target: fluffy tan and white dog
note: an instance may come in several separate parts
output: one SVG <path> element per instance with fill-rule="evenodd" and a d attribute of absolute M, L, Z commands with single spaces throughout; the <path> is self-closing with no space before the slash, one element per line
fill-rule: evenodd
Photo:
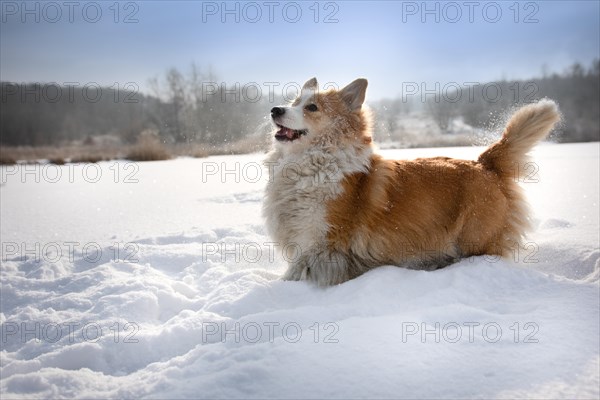
<path fill-rule="evenodd" d="M 276 128 L 274 149 L 265 162 L 270 172 L 263 210 L 269 233 L 280 246 L 289 265 L 283 279 L 313 281 L 322 286 L 342 283 L 378 266 L 388 265 L 431 270 L 443 267 L 461 258 L 476 255 L 493 255 L 506 256 L 517 247 L 530 226 L 527 206 L 517 180 L 527 161 L 527 152 L 539 141 L 545 138 L 560 118 L 556 104 L 549 99 L 525 106 L 516 111 L 506 126 L 501 139 L 483 152 L 476 161 L 437 157 L 403 161 L 387 160 L 374 153 L 371 144 L 371 118 L 363 106 L 368 80 L 357 79 L 341 90 L 319 91 L 315 77 L 305 83 L 299 96 L 291 105 L 272 108 L 271 116 Z"/>

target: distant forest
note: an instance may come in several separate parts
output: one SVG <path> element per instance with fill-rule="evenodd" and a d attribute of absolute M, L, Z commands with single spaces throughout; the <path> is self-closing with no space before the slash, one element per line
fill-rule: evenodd
<path fill-rule="evenodd" d="M 212 73 L 202 73 L 194 64 L 187 75 L 174 68 L 169 70 L 163 78 L 150 80 L 153 95 L 142 95 L 134 83 L 102 87 L 95 84 L 63 86 L 53 84 L 1 82 L 0 86 L 1 106 L 0 144 L 4 146 L 24 146 L 61 145 L 89 140 L 99 135 L 111 135 L 120 139 L 121 143 L 133 143 L 142 132 L 153 131 L 166 143 L 195 143 L 214 145 L 236 141 L 267 127 L 270 107 L 281 102 L 281 97 L 270 98 L 266 93 L 259 94 L 252 86 L 225 87 Z M 527 103 L 546 96 L 557 101 L 564 116 L 564 122 L 557 140 L 563 142 L 596 141 L 600 139 L 600 62 L 596 59 L 589 68 L 576 64 L 561 74 L 553 74 L 526 81 L 497 81 L 470 87 L 440 86 L 440 95 L 414 96 L 370 102 L 380 125 L 392 130 L 402 115 L 420 107 L 430 114 L 443 132 L 453 119 L 461 117 L 464 122 L 474 127 L 488 128 L 494 123 L 493 116 L 518 103 Z"/>

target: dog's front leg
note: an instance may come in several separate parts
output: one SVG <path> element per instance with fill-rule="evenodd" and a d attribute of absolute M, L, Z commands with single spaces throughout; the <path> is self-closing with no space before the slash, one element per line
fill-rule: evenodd
<path fill-rule="evenodd" d="M 300 262 L 291 262 L 288 267 L 288 268 L 282 277 L 283 280 L 294 281 L 307 280 L 308 265 Z"/>
<path fill-rule="evenodd" d="M 329 286 L 342 283 L 350 279 L 351 273 L 350 268 L 352 263 L 348 257 L 338 252 L 332 251 L 325 249 L 312 249 L 309 251 L 301 254 L 298 259 L 291 263 L 283 277 L 284 280 L 305 280 L 312 281 L 320 286 Z"/>

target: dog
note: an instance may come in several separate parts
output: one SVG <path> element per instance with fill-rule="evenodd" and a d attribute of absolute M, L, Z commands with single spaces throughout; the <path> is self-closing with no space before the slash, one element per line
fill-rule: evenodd
<path fill-rule="evenodd" d="M 290 105 L 271 108 L 271 117 L 275 128 L 274 147 L 265 160 L 269 175 L 263 206 L 267 231 L 279 246 L 289 265 L 282 279 L 311 281 L 321 286 L 340 284 L 378 266 L 393 265 L 413 269 L 436 270 L 469 256 L 488 255 L 507 257 L 515 250 L 531 227 L 527 202 L 517 181 L 526 170 L 527 154 L 537 142 L 545 138 L 560 119 L 557 104 L 547 99 L 523 106 L 514 113 L 506 125 L 501 139 L 486 149 L 476 161 L 440 157 L 409 160 L 387 160 L 374 152 L 372 141 L 372 119 L 364 103 L 368 81 L 357 79 L 340 90 L 319 91 L 317 81 L 314 77 L 305 83 L 298 97 Z"/>

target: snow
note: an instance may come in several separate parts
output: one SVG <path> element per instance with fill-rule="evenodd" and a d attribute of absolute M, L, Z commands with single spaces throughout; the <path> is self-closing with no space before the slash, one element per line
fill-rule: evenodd
<path fill-rule="evenodd" d="M 3 398 L 409 398 L 596 398 L 600 397 L 599 304 L 600 252 L 599 245 L 599 144 L 544 144 L 536 148 L 529 181 L 523 183 L 533 208 L 536 228 L 523 251 L 515 252 L 515 261 L 476 256 L 435 272 L 412 271 L 394 267 L 381 267 L 343 285 L 322 289 L 303 282 L 280 282 L 286 263 L 275 252 L 261 220 L 261 196 L 269 174 L 258 169 L 263 155 L 226 156 L 142 163 L 106 162 L 85 169 L 83 165 L 2 167 L 1 210 L 2 227 L 0 392 Z M 443 155 L 474 159 L 483 149 L 474 147 L 382 151 L 387 157 L 408 158 Z"/>

